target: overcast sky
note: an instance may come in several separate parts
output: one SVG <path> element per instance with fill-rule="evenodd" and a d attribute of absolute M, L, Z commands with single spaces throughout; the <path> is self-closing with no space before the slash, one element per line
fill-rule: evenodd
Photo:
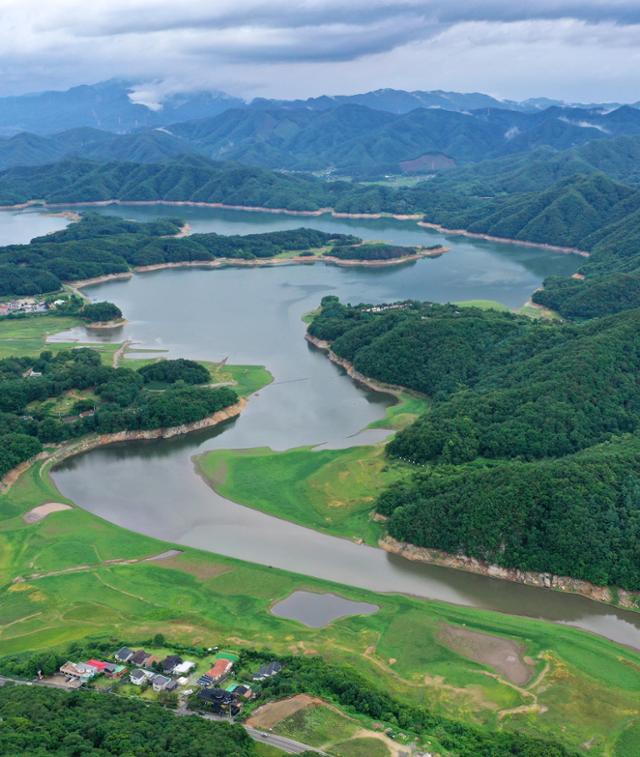
<path fill-rule="evenodd" d="M 515 99 L 544 95 L 575 101 L 640 101 L 640 0 L 305 0 L 27 0 L 0 0 L 0 94 L 15 94 L 121 77 L 148 84 L 144 89 L 157 97 L 178 89 L 215 88 L 243 96 L 296 97 L 364 91 L 383 87 L 480 91 Z"/>

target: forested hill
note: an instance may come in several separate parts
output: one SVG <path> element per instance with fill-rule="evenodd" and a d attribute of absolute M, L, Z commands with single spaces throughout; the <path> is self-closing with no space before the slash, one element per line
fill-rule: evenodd
<path fill-rule="evenodd" d="M 640 189 L 616 181 L 594 169 L 595 164 L 621 167 L 638 150 L 635 141 L 602 140 L 603 149 L 585 144 L 581 157 L 564 155 L 561 169 L 547 153 L 479 164 L 473 174 L 462 172 L 411 187 L 396 188 L 382 184 L 369 185 L 343 181 L 327 182 L 310 176 L 285 174 L 227 163 L 215 163 L 194 155 L 161 163 L 139 164 L 114 162 L 66 161 L 43 167 L 13 168 L 0 173 L 0 203 L 8 204 L 40 199 L 52 202 L 88 202 L 108 199 L 135 200 L 190 201 L 309 210 L 332 207 L 338 212 L 420 214 L 427 220 L 447 227 L 518 240 L 576 248 L 590 252 L 593 258 L 582 269 L 587 282 L 549 280 L 534 299 L 570 318 L 585 318 L 640 306 L 640 279 L 637 260 L 640 247 Z M 174 260 L 173 247 L 180 247 L 182 255 L 189 246 L 194 259 L 209 259 L 195 235 L 186 242 L 166 242 L 172 253 L 155 253 L 146 263 Z M 124 270 L 121 253 L 106 249 L 105 264 L 113 272 Z M 530 176 L 538 176 L 537 190 L 505 193 L 511 181 L 522 187 Z M 594 162 L 584 174 L 565 176 L 565 172 L 585 166 L 588 152 Z M 91 257 L 75 263 L 95 268 L 99 261 Z M 52 281 L 39 283 L 40 291 L 49 291 Z M 66 276 L 71 279 L 101 274 L 89 273 Z M 23 291 L 14 283 L 8 291 Z M 11 272 L 22 280 L 21 271 Z"/>
<path fill-rule="evenodd" d="M 101 365 L 99 352 L 82 348 L 57 353 L 43 352 L 38 358 L 18 357 L 0 360 L 0 478 L 11 469 L 40 452 L 43 444 L 58 443 L 92 433 L 107 434 L 122 431 L 134 431 L 173 427 L 198 421 L 236 403 L 239 397 L 227 386 L 212 388 L 205 386 L 210 380 L 209 373 L 198 364 L 188 360 L 167 360 L 157 365 L 136 370 Z M 79 398 L 70 406 L 61 400 L 73 392 Z"/>
<path fill-rule="evenodd" d="M 183 223 L 178 219 L 169 219 L 146 223 L 140 223 L 94 213 L 85 213 L 81 220 L 58 232 L 34 239 L 27 245 L 11 245 L 0 248 L 0 295 L 27 295 L 58 291 L 64 282 L 129 271 L 131 267 L 177 262 L 211 261 L 217 258 L 243 259 L 269 258 L 285 252 L 336 246 L 345 251 L 362 241 L 349 235 L 332 234 L 304 228 L 257 234 L 224 236 L 212 233 L 175 237 Z"/>
<path fill-rule="evenodd" d="M 252 757 L 258 754 L 255 744 L 241 726 L 194 717 L 179 717 L 157 703 L 87 691 L 71 692 L 33 686 L 6 686 L 0 689 L 0 753 L 7 755 L 21 755 L 66 757 L 83 754 L 93 757 L 109 757 L 113 755 L 161 755 L 165 757 Z"/>
<path fill-rule="evenodd" d="M 365 375 L 427 393 L 432 399 L 430 411 L 388 443 L 387 454 L 418 464 L 422 472 L 411 483 L 382 495 L 379 508 L 391 518 L 390 532 L 399 539 L 472 556 L 509 567 L 558 572 L 601 583 L 617 583 L 628 588 L 640 588 L 640 572 L 631 557 L 640 547 L 640 521 L 635 514 L 635 493 L 640 490 L 640 463 L 629 464 L 640 452 L 636 437 L 620 438 L 640 431 L 640 390 L 636 379 L 640 368 L 640 310 L 633 310 L 578 325 L 547 323 L 509 314 L 454 306 L 408 302 L 374 311 L 368 306 L 349 307 L 328 296 L 308 332 L 330 342 L 335 353 L 348 360 Z M 531 485 L 526 497 L 510 499 L 520 470 Z M 584 480 L 561 476 L 564 464 L 586 468 Z M 596 551 L 582 533 L 596 533 L 601 545 Z M 546 550 L 540 535 L 554 532 Z M 466 488 L 475 488 L 474 498 L 461 497 Z M 510 532 L 509 507 L 513 514 L 515 529 Z M 451 508 L 452 517 L 444 517 L 445 508 Z M 504 508 L 498 519 L 496 508 Z"/>
<path fill-rule="evenodd" d="M 27 166 L 10 168 L 0 172 L 0 205 L 10 205 L 35 200 L 45 200 L 49 202 L 87 202 L 111 199 L 136 200 L 195 201 L 280 208 L 314 210 L 331 204 L 332 195 L 329 185 L 309 177 L 282 174 L 260 168 L 253 168 L 232 163 L 214 162 L 201 157 L 186 156 L 158 163 L 141 163 L 110 161 L 67 160 L 43 166 Z"/>

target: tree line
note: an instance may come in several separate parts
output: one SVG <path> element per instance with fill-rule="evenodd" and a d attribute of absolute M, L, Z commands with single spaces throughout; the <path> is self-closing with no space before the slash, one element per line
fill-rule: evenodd
<path fill-rule="evenodd" d="M 162 361 L 162 368 L 133 370 L 125 367 L 115 368 L 101 364 L 99 352 L 86 348 L 59 351 L 56 355 L 46 350 L 36 358 L 7 358 L 0 362 L 0 476 L 41 451 L 43 444 L 61 442 L 91 433 L 112 433 L 125 430 L 147 430 L 193 423 L 237 402 L 237 394 L 229 387 L 211 388 L 199 385 L 209 381 L 209 372 L 197 363 L 188 360 Z M 70 410 L 61 413 L 55 412 L 55 399 L 72 390 L 85 391 L 85 396 L 74 403 Z M 164 384 L 164 391 L 156 391 L 148 386 L 154 382 Z"/>
<path fill-rule="evenodd" d="M 640 392 L 636 378 L 640 369 L 640 311 L 632 310 L 578 324 L 545 323 L 508 313 L 415 302 L 400 303 L 392 308 L 342 305 L 335 297 L 326 297 L 308 332 L 330 342 L 335 353 L 353 363 L 357 370 L 383 382 L 402 385 L 431 396 L 430 410 L 387 443 L 387 456 L 420 466 L 414 478 L 381 494 L 376 509 L 389 517 L 388 531 L 398 540 L 472 556 L 508 567 L 561 574 L 631 589 L 640 589 L 637 555 L 640 548 L 640 446 L 636 435 L 640 429 Z"/>
<path fill-rule="evenodd" d="M 93 213 L 85 213 L 80 221 L 59 232 L 33 239 L 29 244 L 11 245 L 0 248 L 0 296 L 40 294 L 59 290 L 64 282 L 126 272 L 132 267 L 177 262 L 204 262 L 219 258 L 226 258 L 247 260 L 273 257 L 283 252 L 323 247 L 335 244 L 353 245 L 362 241 L 356 237 L 302 228 L 298 229 L 245 235 L 194 234 L 187 237 L 175 237 L 182 226 L 182 221 L 174 219 L 140 223 Z M 88 315 L 96 308 L 87 307 L 84 312 Z M 98 317 L 93 320 L 111 320 Z"/>

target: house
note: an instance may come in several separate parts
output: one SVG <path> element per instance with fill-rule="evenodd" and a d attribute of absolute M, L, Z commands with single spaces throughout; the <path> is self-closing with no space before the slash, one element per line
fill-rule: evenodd
<path fill-rule="evenodd" d="M 131 671 L 129 675 L 129 678 L 132 684 L 139 686 L 144 685 L 149 680 L 150 676 L 149 672 L 138 668 Z"/>
<path fill-rule="evenodd" d="M 107 667 L 111 663 L 104 662 L 99 660 L 91 659 L 87 663 L 87 664 L 95 667 L 98 673 L 104 673 Z"/>
<path fill-rule="evenodd" d="M 120 663 L 125 663 L 130 661 L 134 653 L 133 651 L 127 647 L 123 647 L 116 652 L 115 657 L 116 661 Z"/>
<path fill-rule="evenodd" d="M 170 680 L 170 682 L 166 685 L 165 690 L 169 692 L 174 691 L 178 688 L 178 681 L 174 680 Z"/>
<path fill-rule="evenodd" d="M 63 665 L 61 666 L 60 671 L 62 674 L 70 678 L 75 678 L 79 680 L 83 683 L 87 682 L 96 675 L 97 669 L 91 665 L 82 662 L 76 663 L 68 661 Z"/>
<path fill-rule="evenodd" d="M 240 697 L 246 699 L 252 698 L 253 694 L 252 688 L 246 685 L 241 684 L 234 687 L 233 692 L 234 697 Z"/>
<path fill-rule="evenodd" d="M 233 695 L 221 688 L 212 688 L 210 689 L 202 689 L 197 695 L 199 699 L 209 705 L 213 709 L 217 711 L 224 711 L 232 705 L 233 701 Z"/>
<path fill-rule="evenodd" d="M 195 663 L 187 660 L 188 661 L 183 661 L 176 665 L 173 670 L 173 674 L 178 676 L 182 676 L 187 675 L 197 668 Z"/>
<path fill-rule="evenodd" d="M 151 655 L 143 650 L 134 651 L 128 661 L 132 664 L 138 666 L 143 666 Z"/>
<path fill-rule="evenodd" d="M 170 655 L 160 662 L 163 672 L 170 674 L 176 671 L 177 666 L 179 666 L 183 661 L 182 657 L 175 655 Z"/>
<path fill-rule="evenodd" d="M 197 681 L 197 684 L 203 687 L 207 687 L 212 685 L 213 681 L 211 677 L 207 674 L 203 674 Z"/>
<path fill-rule="evenodd" d="M 262 666 L 252 677 L 254 681 L 260 681 L 273 676 L 280 672 L 282 668 L 282 664 L 277 661 L 273 661 L 269 663 Z"/>
<path fill-rule="evenodd" d="M 181 686 L 183 686 L 187 684 L 189 680 L 187 677 L 182 676 L 177 679 L 177 684 Z"/>
<path fill-rule="evenodd" d="M 212 679 L 213 683 L 218 683 L 225 679 L 233 667 L 233 663 L 230 659 L 220 658 L 215 663 L 211 669 L 206 674 Z"/>
<path fill-rule="evenodd" d="M 154 691 L 159 692 L 165 690 L 170 683 L 172 682 L 170 678 L 160 674 L 158 674 L 153 677 L 152 682 L 152 686 Z"/>
<path fill-rule="evenodd" d="M 124 665 L 111 663 L 107 663 L 104 670 L 105 675 L 109 677 L 116 678 L 120 677 L 126 669 Z"/>
<path fill-rule="evenodd" d="M 142 664 L 142 667 L 149 669 L 151 668 L 159 662 L 159 657 L 155 655 L 149 654 L 146 658 Z"/>

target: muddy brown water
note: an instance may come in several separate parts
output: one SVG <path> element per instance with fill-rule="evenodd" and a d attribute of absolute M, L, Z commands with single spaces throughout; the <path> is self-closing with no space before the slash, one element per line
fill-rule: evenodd
<path fill-rule="evenodd" d="M 267 365 L 275 382 L 259 392 L 239 419 L 217 429 L 168 440 L 130 443 L 97 449 L 65 462 L 53 475 L 61 491 L 84 508 L 118 524 L 169 541 L 336 582 L 384 592 L 397 592 L 571 624 L 640 649 L 640 616 L 581 598 L 434 566 L 413 563 L 371 547 L 322 534 L 234 503 L 214 493 L 195 473 L 191 457 L 212 449 L 268 446 L 280 450 L 311 443 L 339 447 L 379 440 L 380 430 L 361 432 L 369 423 L 382 417 L 390 399 L 357 386 L 336 366 L 305 342 L 302 315 L 315 307 L 324 294 L 335 294 L 350 302 L 387 302 L 410 297 L 444 302 L 471 299 L 495 299 L 511 306 L 521 305 L 548 274 L 570 274 L 580 266 L 581 259 L 544 250 L 452 237 L 421 229 L 411 222 L 381 221 L 341 221 L 327 217 L 301 219 L 267 214 L 188 208 L 119 208 L 105 210 L 141 220 L 163 215 L 184 216 L 195 232 L 244 233 L 306 226 L 406 244 L 446 244 L 452 251 L 436 259 L 425 259 L 398 269 L 350 269 L 322 265 L 258 269 L 174 270 L 151 273 L 86 289 L 91 298 L 115 301 L 127 315 L 128 323 L 115 335 L 101 335 L 102 341 L 133 339 L 139 347 L 167 350 L 167 355 Z M 87 340 L 83 329 L 63 335 L 65 339 Z M 26 228 L 33 221 L 29 213 L 21 217 Z M 67 221 L 55 218 L 53 229 Z M 0 232 L 7 217 L 0 213 Z"/>

